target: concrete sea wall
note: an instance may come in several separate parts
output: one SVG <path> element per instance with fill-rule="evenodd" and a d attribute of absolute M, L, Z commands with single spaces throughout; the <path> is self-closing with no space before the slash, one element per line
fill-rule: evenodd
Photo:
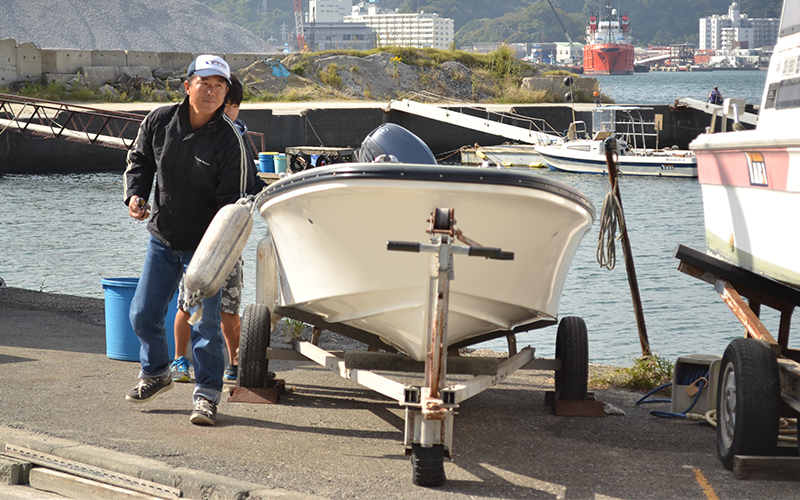
<path fill-rule="evenodd" d="M 341 103 L 334 106 L 321 102 L 297 107 L 291 112 L 269 108 L 264 105 L 244 105 L 240 115 L 252 131 L 264 133 L 266 151 L 283 151 L 287 148 L 300 146 L 357 147 L 368 133 L 383 123 L 395 123 L 408 129 L 425 141 L 438 157 L 450 155 L 450 160 L 457 160 L 459 148 L 476 144 L 484 146 L 502 144 L 505 138 L 396 111 L 386 112 L 384 104 L 378 103 L 372 106 L 343 107 Z M 0 173 L 51 173 L 103 171 L 124 171 L 126 150 L 85 144 L 59 139 L 43 138 L 7 130 L 0 134 Z M 658 148 L 676 145 L 683 150 L 709 123 L 709 115 L 687 108 L 662 105 L 643 112 L 644 119 L 652 120 L 657 113 L 663 116 L 664 126 L 659 136 Z M 573 120 L 573 108 L 565 104 L 506 106 L 507 110 L 521 116 L 543 119 L 559 132 L 565 131 Z M 580 105 L 574 109 L 575 119 L 584 121 L 591 128 L 591 105 Z M 486 114 L 486 109 L 473 108 L 471 114 Z M 132 130 L 127 133 L 132 139 L 137 131 Z M 147 109 L 142 109 L 139 113 L 145 116 Z M 649 147 L 656 147 L 654 142 Z"/>
<path fill-rule="evenodd" d="M 105 50 L 41 49 L 33 43 L 18 43 L 13 39 L 1 39 L 0 44 L 0 86 L 7 86 L 16 82 L 66 83 L 79 72 L 93 67 L 96 74 L 98 68 L 106 68 L 107 71 L 127 67 L 145 67 L 151 70 L 184 71 L 199 53 L 156 52 L 140 51 Z M 220 54 L 230 65 L 234 71 L 248 66 L 257 61 L 272 56 L 269 54 Z"/>

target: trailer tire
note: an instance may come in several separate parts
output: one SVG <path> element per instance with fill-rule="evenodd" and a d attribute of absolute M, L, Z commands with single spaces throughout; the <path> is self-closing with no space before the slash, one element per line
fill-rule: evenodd
<path fill-rule="evenodd" d="M 717 399 L 717 443 L 718 455 L 725 468 L 732 470 L 735 455 L 771 456 L 775 453 L 778 440 L 781 396 L 780 391 L 780 375 L 776 357 L 768 343 L 761 340 L 746 338 L 740 338 L 732 341 L 725 350 L 721 363 Z"/>
<path fill-rule="evenodd" d="M 586 325 L 582 318 L 573 316 L 567 316 L 560 321 L 557 332 L 555 356 L 561 361 L 561 368 L 555 372 L 555 400 L 587 400 L 588 372 L 588 337 Z"/>
<path fill-rule="evenodd" d="M 238 356 L 239 362 L 239 369 L 237 379 L 237 386 L 258 388 L 266 386 L 268 378 L 268 360 L 266 355 L 270 342 L 270 312 L 266 304 L 254 303 L 246 306 L 243 316 Z"/>
<path fill-rule="evenodd" d="M 444 446 L 440 444 L 427 447 L 414 443 L 412 447 L 411 459 L 413 471 L 412 481 L 416 485 L 426 487 L 438 487 L 444 485 L 446 478 L 443 464 L 444 458 Z"/>

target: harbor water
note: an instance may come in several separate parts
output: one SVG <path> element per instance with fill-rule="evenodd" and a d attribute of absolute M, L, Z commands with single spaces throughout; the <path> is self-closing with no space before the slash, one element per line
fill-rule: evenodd
<path fill-rule="evenodd" d="M 767 75 L 767 71 L 751 70 L 718 70 L 714 71 L 671 72 L 655 71 L 630 75 L 604 75 L 596 76 L 602 94 L 611 98 L 618 104 L 650 105 L 655 104 L 668 105 L 673 103 L 675 99 L 685 97 L 706 101 L 711 90 L 717 86 L 724 97 L 744 99 L 747 104 L 760 104 Z"/>
<path fill-rule="evenodd" d="M 50 175 L 0 175 L 0 234 L 3 242 L 0 257 L 0 277 L 9 286 L 54 293 L 103 298 L 102 278 L 139 277 L 148 238 L 146 226 L 131 219 L 124 204 L 121 173 Z M 696 353 L 721 355 L 729 342 L 743 334 L 743 327 L 709 284 L 679 272 L 672 254 L 678 243 L 705 251 L 701 189 L 696 179 L 622 177 L 620 185 L 644 313 L 645 325 L 653 352 L 674 362 L 679 356 Z M 595 224 L 579 247 L 562 294 L 559 316 L 581 315 L 588 325 L 591 362 L 627 367 L 642 352 L 621 245 L 617 243 L 617 267 L 610 271 L 600 267 L 596 259 L 599 223 Z M 677 97 L 704 98 L 716 84 L 725 96 L 741 97 L 751 104 L 759 102 L 766 73 L 758 71 L 722 71 L 716 72 L 639 74 L 616 77 L 599 77 L 602 90 L 625 104 L 668 104 Z M 585 192 L 595 204 L 598 216 L 609 186 L 607 176 L 552 172 L 540 169 L 535 173 L 563 181 Z M 257 242 L 266 229 L 264 220 L 256 216 L 252 235 L 244 251 L 245 279 L 243 306 L 255 301 L 255 263 Z M 517 334 L 518 347 L 535 346 L 538 356 L 553 357 L 556 327 Z M 765 307 L 762 316 L 769 330 L 777 332 L 778 314 Z M 475 346 L 504 351 L 508 348 L 504 338 Z M 515 221 L 512 216 L 506 221 L 509 231 L 524 230 L 524 221 Z M 790 345 L 800 346 L 795 331 Z"/>
<path fill-rule="evenodd" d="M 0 276 L 10 286 L 54 293 L 103 298 L 102 278 L 139 277 L 148 238 L 146 226 L 131 219 L 122 200 L 122 176 L 118 173 L 45 175 L 8 175 L 0 177 L 0 232 L 3 236 Z M 693 179 L 623 177 L 620 184 L 648 335 L 654 352 L 673 361 L 680 355 L 698 353 L 721 355 L 728 342 L 743 333 L 743 328 L 711 286 L 676 270 L 678 262 L 671 254 L 678 243 L 705 250 L 700 185 Z M 599 226 L 597 222 L 584 239 L 573 262 L 562 297 L 559 314 L 583 316 L 589 330 L 591 362 L 625 366 L 641 354 L 639 340 L 622 250 L 617 244 L 617 267 L 610 271 L 600 267 L 595 256 Z M 607 189 L 607 176 L 559 173 L 540 169 L 535 172 L 568 183 L 589 195 L 599 214 Z M 245 268 L 244 305 L 254 302 L 256 243 L 267 227 L 262 218 L 256 216 L 253 232 L 244 251 Z M 518 346 L 536 346 L 538 355 L 552 357 L 554 349 L 555 326 L 517 335 Z M 507 350 L 505 338 L 480 345 L 500 351 Z M 771 310 L 764 308 L 768 328 L 777 329 L 777 314 L 769 321 Z M 524 230 L 524 222 L 508 220 L 509 231 Z"/>

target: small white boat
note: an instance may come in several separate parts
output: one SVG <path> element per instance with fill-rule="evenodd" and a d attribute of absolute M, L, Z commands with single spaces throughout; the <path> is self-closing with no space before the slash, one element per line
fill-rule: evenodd
<path fill-rule="evenodd" d="M 426 241 L 431 217 L 438 208 L 452 210 L 464 235 L 472 241 L 514 253 L 514 261 L 488 261 L 456 256 L 456 273 L 450 291 L 447 348 L 459 347 L 555 323 L 562 287 L 579 242 L 594 221 L 594 206 L 584 194 L 564 184 L 524 171 L 388 163 L 334 165 L 297 174 L 274 183 L 260 199 L 259 212 L 268 223 L 278 268 L 279 309 L 284 316 L 294 314 L 312 324 L 321 321 L 335 331 L 338 324 L 374 337 L 417 360 L 424 360 L 428 349 L 427 331 L 431 313 L 428 309 L 431 263 L 428 257 L 387 251 L 387 241 Z"/>
<path fill-rule="evenodd" d="M 547 168 L 547 166 L 532 144 L 504 144 L 503 145 L 483 146 L 465 146 L 460 149 L 460 158 L 461 164 L 475 166 L 508 167 Z"/>
<path fill-rule="evenodd" d="M 669 148 L 661 149 L 647 147 L 646 142 L 647 138 L 657 136 L 657 132 L 646 132 L 645 127 L 654 127 L 655 123 L 642 120 L 640 111 L 648 108 L 629 106 L 605 106 L 593 109 L 593 130 L 591 138 L 583 138 L 545 145 L 536 146 L 535 149 L 551 169 L 577 173 L 608 174 L 605 152 L 605 140 L 614 134 L 616 141 L 617 170 L 624 175 L 679 177 L 697 177 L 697 159 L 692 151 Z M 576 130 L 579 138 L 581 129 L 585 130 L 585 125 L 577 121 L 572 128 Z"/>

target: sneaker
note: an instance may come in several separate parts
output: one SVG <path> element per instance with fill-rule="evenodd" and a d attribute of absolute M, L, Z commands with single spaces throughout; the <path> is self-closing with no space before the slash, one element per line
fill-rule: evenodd
<path fill-rule="evenodd" d="M 126 400 L 136 403 L 143 403 L 149 401 L 162 393 L 172 389 L 174 385 L 172 378 L 168 376 L 163 378 L 155 377 L 140 378 L 139 382 L 126 396 Z"/>
<path fill-rule="evenodd" d="M 171 365 L 172 379 L 176 382 L 190 382 L 189 365 L 188 361 L 184 355 L 173 361 Z"/>
<path fill-rule="evenodd" d="M 216 404 L 202 397 L 199 397 L 195 402 L 193 411 L 190 417 L 190 422 L 196 425 L 214 425 L 216 422 Z"/>
<path fill-rule="evenodd" d="M 225 381 L 234 382 L 237 380 L 238 370 L 238 365 L 229 364 L 226 368 L 224 374 L 223 378 Z"/>

